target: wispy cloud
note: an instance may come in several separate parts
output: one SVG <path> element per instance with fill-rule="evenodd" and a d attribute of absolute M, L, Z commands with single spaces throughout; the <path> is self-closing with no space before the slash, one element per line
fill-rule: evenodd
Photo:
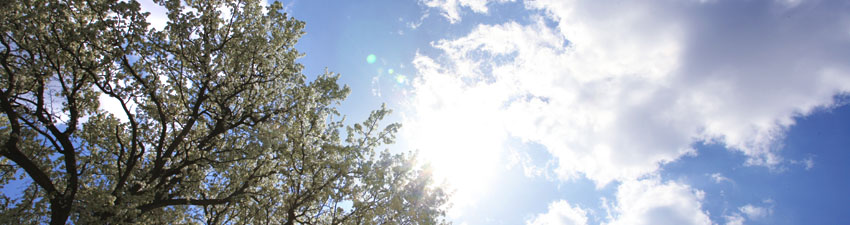
<path fill-rule="evenodd" d="M 409 29 L 414 30 L 421 26 L 425 19 L 427 19 L 429 16 L 430 15 L 426 9 L 426 12 L 422 14 L 418 20 L 414 22 L 414 21 L 407 22 L 407 24 L 406 24 Z"/>
<path fill-rule="evenodd" d="M 731 215 L 725 215 L 724 218 L 726 221 L 725 225 L 743 225 L 746 220 L 744 217 L 739 214 L 733 214 Z"/>
<path fill-rule="evenodd" d="M 468 8 L 476 13 L 481 13 L 486 14 L 489 10 L 487 6 L 488 3 L 497 3 L 510 2 L 515 0 L 421 0 L 419 1 L 428 7 L 437 8 L 441 11 L 441 15 L 448 19 L 450 23 L 456 23 L 461 21 L 461 12 L 463 8 Z"/>
<path fill-rule="evenodd" d="M 805 170 L 811 170 L 815 165 L 814 158 L 813 156 L 809 156 L 805 158 L 800 160 L 789 160 L 789 161 L 791 164 L 802 165 Z"/>
<path fill-rule="evenodd" d="M 742 225 L 746 220 L 755 221 L 761 220 L 773 214 L 773 205 L 774 203 L 772 199 L 767 199 L 762 202 L 762 206 L 756 206 L 751 204 L 747 204 L 738 208 L 737 211 L 731 213 L 723 216 L 726 221 L 726 225 Z"/>
<path fill-rule="evenodd" d="M 773 210 L 772 201 L 769 200 L 764 202 L 770 205 L 766 206 L 755 206 L 751 204 L 747 204 L 743 206 L 738 208 L 740 212 L 747 216 L 751 220 L 757 220 L 762 219 L 769 216 L 773 214 Z"/>
<path fill-rule="evenodd" d="M 724 176 L 720 173 L 711 173 L 713 174 L 709 174 L 709 175 L 714 182 L 719 184 L 722 183 L 727 182 L 731 183 L 734 182 L 730 179 Z"/>

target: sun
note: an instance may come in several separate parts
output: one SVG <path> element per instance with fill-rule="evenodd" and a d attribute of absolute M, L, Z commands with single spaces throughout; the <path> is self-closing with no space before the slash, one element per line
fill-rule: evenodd
<path fill-rule="evenodd" d="M 455 208 L 461 208 L 474 203 L 476 199 L 483 197 L 489 189 L 496 172 L 502 164 L 500 160 L 503 150 L 504 131 L 492 116 L 477 110 L 474 105 L 454 105 L 456 106 L 418 110 L 416 120 L 405 121 L 405 126 L 408 131 L 406 137 L 411 147 L 418 150 L 421 162 L 429 164 L 433 171 L 434 177 L 437 182 L 445 182 L 448 189 L 453 191 L 452 201 Z"/>

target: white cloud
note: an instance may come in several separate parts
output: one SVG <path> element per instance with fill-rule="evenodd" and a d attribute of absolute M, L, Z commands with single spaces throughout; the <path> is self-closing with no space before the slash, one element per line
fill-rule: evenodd
<path fill-rule="evenodd" d="M 511 149 L 508 154 L 508 162 L 506 166 L 509 168 L 520 167 L 526 177 L 543 177 L 549 180 L 554 180 L 550 173 L 551 169 L 551 164 L 555 163 L 553 160 L 549 160 L 544 163 L 536 163 L 532 157 L 527 151 L 515 149 Z"/>
<path fill-rule="evenodd" d="M 755 206 L 751 204 L 747 204 L 741 207 L 739 207 L 737 212 L 734 212 L 729 215 L 723 215 L 726 221 L 726 225 L 743 225 L 747 219 L 756 221 L 767 217 L 773 214 L 773 199 L 769 199 L 762 201 L 769 206 Z"/>
<path fill-rule="evenodd" d="M 565 200 L 560 200 L 550 204 L 547 213 L 539 214 L 526 222 L 527 225 L 586 225 L 588 220 L 586 211 L 577 206 L 573 207 Z"/>
<path fill-rule="evenodd" d="M 761 207 L 754 206 L 750 204 L 745 205 L 739 208 L 739 211 L 746 215 L 748 219 L 754 220 L 764 218 L 772 214 L 772 210 L 771 208 Z"/>
<path fill-rule="evenodd" d="M 731 182 L 729 183 L 733 182 L 732 180 L 724 176 L 720 173 L 712 173 L 714 174 L 710 174 L 710 176 L 715 182 L 716 183 Z"/>
<path fill-rule="evenodd" d="M 735 214 L 723 216 L 726 221 L 725 225 L 743 225 L 745 221 L 745 218 L 739 214 L 735 213 Z"/>
<path fill-rule="evenodd" d="M 662 183 L 655 177 L 642 180 L 624 182 L 618 187 L 617 198 L 617 205 L 613 208 L 617 215 L 606 225 L 640 225 L 645 224 L 650 225 L 678 225 L 701 224 L 708 225 L 712 224 L 706 212 L 702 210 L 701 202 L 704 197 L 704 192 L 693 189 L 686 185 L 673 182 Z"/>
<path fill-rule="evenodd" d="M 456 23 L 461 21 L 461 10 L 465 7 L 471 9 L 473 12 L 485 14 L 489 11 L 487 4 L 494 2 L 499 3 L 508 2 L 514 0 L 421 0 L 421 2 L 428 7 L 437 8 L 442 11 L 441 14 L 448 19 L 450 23 Z"/>
<path fill-rule="evenodd" d="M 784 161 L 777 151 L 785 131 L 793 124 L 796 117 L 807 115 L 820 107 L 832 107 L 834 95 L 850 92 L 850 64 L 850 37 L 844 32 L 850 23 L 850 15 L 845 8 L 830 6 L 828 1 L 804 1 L 791 8 L 780 2 L 760 1 L 643 1 L 639 2 L 538 0 L 526 2 L 527 8 L 544 13 L 529 25 L 512 22 L 495 25 L 480 25 L 464 37 L 434 43 L 444 54 L 436 56 L 416 55 L 415 65 L 419 73 L 413 84 L 412 112 L 404 123 L 442 124 L 439 129 L 422 130 L 418 125 L 409 128 L 419 135 L 411 139 L 436 137 L 444 130 L 459 130 L 476 136 L 463 141 L 481 151 L 448 146 L 451 152 L 473 151 L 477 154 L 496 154 L 503 138 L 512 137 L 541 144 L 558 160 L 557 173 L 565 179 L 583 175 L 603 185 L 615 180 L 630 180 L 655 171 L 662 165 L 694 152 L 690 145 L 700 142 L 720 143 L 747 156 L 747 164 L 773 167 Z M 555 27 L 547 26 L 545 20 L 554 20 Z M 447 116 L 453 123 L 441 123 Z"/>

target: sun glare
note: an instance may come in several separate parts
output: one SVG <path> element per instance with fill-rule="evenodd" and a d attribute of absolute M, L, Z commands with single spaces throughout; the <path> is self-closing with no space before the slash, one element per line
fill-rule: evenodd
<path fill-rule="evenodd" d="M 475 98 L 488 93 L 459 93 L 458 98 L 452 99 L 430 99 L 426 96 L 420 94 L 419 105 L 415 119 L 410 118 L 405 123 L 408 127 L 407 138 L 414 149 L 418 149 L 423 162 L 431 165 L 437 182 L 444 181 L 453 194 L 452 198 L 453 208 L 449 213 L 459 213 L 466 207 L 474 207 L 475 201 L 485 195 L 489 191 L 493 178 L 501 165 L 500 158 L 503 152 L 503 144 L 505 137 L 504 130 L 496 115 L 493 116 L 492 103 L 484 101 L 471 103 L 462 99 L 469 97 Z"/>
<path fill-rule="evenodd" d="M 432 167 L 437 181 L 445 181 L 451 190 L 455 190 L 456 203 L 462 205 L 470 202 L 475 196 L 485 190 L 498 164 L 499 148 L 500 140 L 493 139 L 491 134 L 484 130 L 459 127 L 457 121 L 453 121 L 451 116 L 447 115 L 433 123 L 425 124 L 422 131 L 414 141 L 419 148 L 422 159 Z"/>

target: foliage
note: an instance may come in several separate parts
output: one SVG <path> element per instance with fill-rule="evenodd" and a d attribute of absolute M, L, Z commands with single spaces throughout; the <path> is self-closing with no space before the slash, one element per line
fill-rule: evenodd
<path fill-rule="evenodd" d="M 380 120 L 390 112 L 384 107 L 373 112 L 365 122 L 346 127 L 335 107 L 344 99 L 350 89 L 337 83 L 339 75 L 327 72 L 310 81 L 301 73 L 302 66 L 294 61 L 302 55 L 293 46 L 303 32 L 304 23 L 286 16 L 279 2 L 265 8 L 256 0 L 226 1 L 213 0 L 157 1 L 168 10 L 168 25 L 162 30 L 150 29 L 138 2 L 111 0 L 22 0 L 0 3 L 0 120 L 0 185 L 18 184 L 23 190 L 20 194 L 3 193 L 0 200 L 0 224 L 65 223 L 83 224 L 124 223 L 163 224 L 435 224 L 443 222 L 446 193 L 432 182 L 427 168 L 415 167 L 414 156 L 375 151 L 382 145 L 392 143 L 399 124 L 381 127 Z M 101 110 L 103 102 L 111 102 L 118 114 Z"/>

